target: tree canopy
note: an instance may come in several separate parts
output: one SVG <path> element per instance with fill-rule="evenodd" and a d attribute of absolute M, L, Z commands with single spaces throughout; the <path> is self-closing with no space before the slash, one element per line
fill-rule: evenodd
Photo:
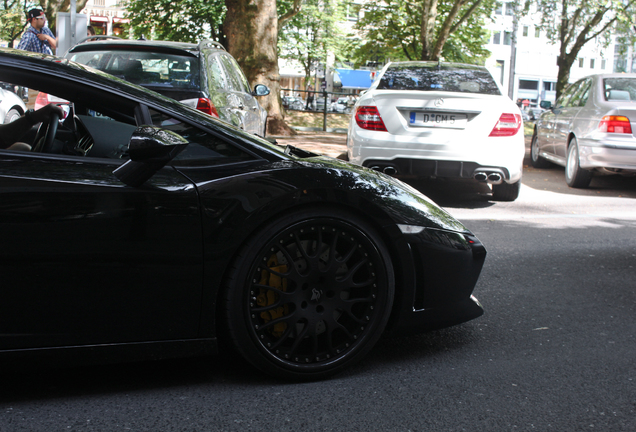
<path fill-rule="evenodd" d="M 489 37 L 489 31 L 485 29 L 485 18 L 491 15 L 496 1 L 490 0 L 385 0 L 381 2 L 370 2 L 363 5 L 363 15 L 356 27 L 361 33 L 361 41 L 355 51 L 354 58 L 356 65 L 368 60 L 376 61 L 395 60 L 436 60 L 443 58 L 448 61 L 456 61 L 476 64 L 483 63 L 489 54 L 485 47 Z"/>
<path fill-rule="evenodd" d="M 25 27 L 26 21 L 26 14 L 24 8 L 24 3 L 20 0 L 2 0 L 0 3 L 0 39 L 8 41 L 9 47 L 14 47 L 14 42 L 21 34 Z"/>
<path fill-rule="evenodd" d="M 541 27 L 552 42 L 559 45 L 559 54 L 557 59 L 558 71 L 556 91 L 557 98 L 569 83 L 570 70 L 574 62 L 578 59 L 581 49 L 589 42 L 593 40 L 609 42 L 612 31 L 622 32 L 626 31 L 634 37 L 630 27 L 636 14 L 635 6 L 635 0 L 618 1 L 614 0 L 527 0 L 525 6 L 526 11 L 531 9 L 534 4 L 541 15 Z"/>
<path fill-rule="evenodd" d="M 347 2 L 342 0 L 305 0 L 299 12 L 292 18 L 286 21 L 283 27 L 279 29 L 279 42 L 278 46 L 281 58 L 298 61 L 304 67 L 306 83 L 310 80 L 311 72 L 321 64 L 328 64 L 328 56 L 333 55 L 336 60 L 344 60 L 346 45 L 345 35 L 338 24 L 345 20 Z"/>
<path fill-rule="evenodd" d="M 226 45 L 225 34 L 223 30 L 223 23 L 227 9 L 224 0 L 181 0 L 177 2 L 170 0 L 129 0 L 126 4 L 127 13 L 134 36 L 138 38 L 144 36 L 149 39 L 165 40 L 187 42 L 197 42 L 205 38 L 212 39 Z"/>

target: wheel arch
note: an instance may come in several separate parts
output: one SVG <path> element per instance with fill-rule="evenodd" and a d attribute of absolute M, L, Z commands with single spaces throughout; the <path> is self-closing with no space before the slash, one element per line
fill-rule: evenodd
<path fill-rule="evenodd" d="M 412 265 L 413 259 L 409 251 L 409 246 L 403 239 L 398 227 L 390 218 L 388 214 L 380 215 L 376 213 L 374 218 L 359 208 L 347 203 L 335 202 L 309 202 L 298 206 L 281 208 L 264 219 L 246 234 L 228 259 L 228 263 L 220 279 L 220 283 L 214 294 L 214 321 L 215 335 L 221 342 L 225 342 L 223 337 L 219 337 L 219 330 L 223 329 L 224 323 L 223 302 L 221 301 L 224 294 L 225 285 L 234 266 L 249 242 L 251 234 L 260 230 L 270 225 L 290 211 L 308 211 L 318 209 L 323 211 L 331 209 L 337 211 L 350 213 L 363 220 L 371 226 L 383 242 L 388 252 L 393 269 L 395 290 L 393 303 L 390 314 L 387 329 L 391 328 L 395 317 L 404 306 L 404 301 L 408 301 L 410 292 L 414 291 L 414 282 L 409 280 L 404 269 Z"/>

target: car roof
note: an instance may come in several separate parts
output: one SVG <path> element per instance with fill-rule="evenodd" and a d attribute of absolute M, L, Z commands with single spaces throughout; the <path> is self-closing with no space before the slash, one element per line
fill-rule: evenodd
<path fill-rule="evenodd" d="M 69 49 L 66 54 L 78 52 L 116 50 L 122 50 L 143 51 L 148 50 L 158 52 L 168 52 L 173 53 L 182 52 L 186 52 L 197 57 L 200 51 L 206 49 L 226 50 L 220 43 L 209 40 L 204 40 L 197 44 L 193 43 L 169 41 L 145 40 L 136 40 L 108 38 L 101 40 L 93 40 L 87 39 L 78 43 Z"/>
<path fill-rule="evenodd" d="M 470 64 L 449 62 L 433 61 L 402 61 L 398 62 L 390 62 L 387 64 L 387 68 L 394 67 L 433 67 L 438 66 L 441 68 L 450 69 L 448 68 L 465 69 L 486 69 L 485 66 Z"/>

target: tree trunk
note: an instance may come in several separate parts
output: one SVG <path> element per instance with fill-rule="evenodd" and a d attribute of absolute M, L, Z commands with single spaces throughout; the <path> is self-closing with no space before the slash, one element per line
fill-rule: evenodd
<path fill-rule="evenodd" d="M 238 61 L 252 86 L 260 83 L 269 86 L 270 92 L 269 96 L 259 98 L 259 103 L 268 111 L 267 132 L 271 135 L 292 135 L 296 132 L 285 123 L 280 100 L 280 79 L 277 52 L 278 20 L 276 5 L 276 0 L 226 0 L 227 11 L 224 26 L 227 37 L 227 47 L 230 54 Z"/>
<path fill-rule="evenodd" d="M 421 30 L 420 35 L 420 39 L 422 46 L 421 60 L 435 60 L 431 58 L 433 46 L 433 41 L 435 34 L 435 24 L 438 13 L 437 7 L 438 3 L 437 0 L 424 0 L 423 4 Z"/>

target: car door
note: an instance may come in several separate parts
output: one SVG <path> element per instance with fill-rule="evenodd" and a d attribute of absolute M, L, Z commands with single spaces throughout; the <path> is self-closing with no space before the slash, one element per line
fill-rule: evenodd
<path fill-rule="evenodd" d="M 589 92 L 589 79 L 582 79 L 568 87 L 564 105 L 558 107 L 552 144 L 554 145 L 554 155 L 565 164 L 565 150 L 567 147 L 570 134 L 572 127 L 572 122 L 581 109 L 580 103 L 581 97 L 586 90 Z"/>
<path fill-rule="evenodd" d="M 3 282 L 0 289 L 0 350 L 154 341 L 178 340 L 198 337 L 202 284 L 202 235 L 197 193 L 191 182 L 170 167 L 164 167 L 141 187 L 129 187 L 118 180 L 113 173 L 123 160 L 98 157 L 0 151 L 0 272 Z M 129 130 L 131 126 L 97 116 L 91 132 L 97 144 Z M 122 111 L 125 105 L 111 95 L 114 104 Z M 90 117 L 100 114 L 90 110 Z"/>
<path fill-rule="evenodd" d="M 573 129 L 573 124 L 577 116 L 585 105 L 589 96 L 591 85 L 591 78 L 586 78 L 577 82 L 569 92 L 571 96 L 568 100 L 567 104 L 561 109 L 557 117 L 554 145 L 554 154 L 560 159 L 565 161 L 566 157 L 570 134 Z"/>

